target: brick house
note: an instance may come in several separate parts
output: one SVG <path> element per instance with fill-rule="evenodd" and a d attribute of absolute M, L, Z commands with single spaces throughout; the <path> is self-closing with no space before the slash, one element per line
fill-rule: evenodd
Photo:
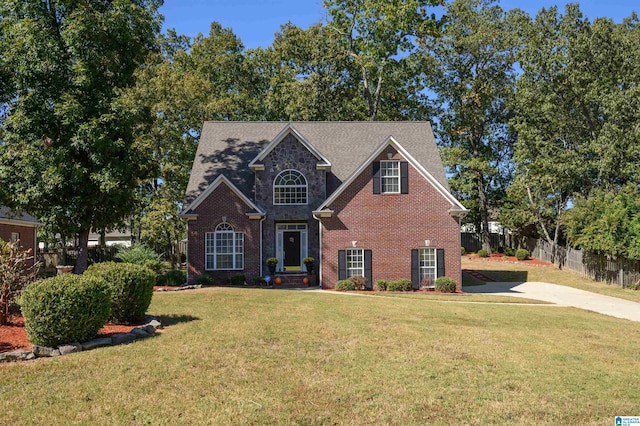
<path fill-rule="evenodd" d="M 205 122 L 187 188 L 185 208 L 181 215 L 188 220 L 188 283 L 194 283 L 200 274 L 210 274 L 218 283 L 227 282 L 232 275 L 244 275 L 249 283 L 255 277 L 268 275 L 266 259 L 273 256 L 279 259 L 275 274 L 290 282 L 307 275 L 303 259 L 308 256 L 317 259 L 313 279 L 324 288 L 333 288 L 337 280 L 353 276 L 366 276 L 369 288 L 378 279 L 393 280 L 404 278 L 411 279 L 415 289 L 432 286 L 435 277 L 447 275 L 461 285 L 460 236 L 460 218 L 468 211 L 451 195 L 430 123 L 422 122 Z"/>
<path fill-rule="evenodd" d="M 9 241 L 14 242 L 20 239 L 20 245 L 25 248 L 31 249 L 34 254 L 34 263 L 37 244 L 37 229 L 40 225 L 39 221 L 33 217 L 25 213 L 17 213 L 4 206 L 0 206 L 0 239 L 4 241 Z"/>

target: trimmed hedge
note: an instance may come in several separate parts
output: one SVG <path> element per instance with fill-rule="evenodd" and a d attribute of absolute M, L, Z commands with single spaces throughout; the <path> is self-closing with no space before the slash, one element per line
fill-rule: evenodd
<path fill-rule="evenodd" d="M 387 289 L 388 282 L 385 280 L 379 279 L 377 280 L 376 280 L 374 285 L 374 289 L 378 291 L 386 291 Z"/>
<path fill-rule="evenodd" d="M 110 290 L 106 282 L 98 276 L 64 274 L 36 282 L 27 286 L 22 293 L 19 301 L 25 321 L 25 326 L 29 340 L 32 344 L 50 347 L 55 347 L 66 343 L 87 341 L 95 337 L 100 328 L 106 324 L 110 316 L 111 310 Z"/>
<path fill-rule="evenodd" d="M 354 284 L 352 281 L 348 280 L 338 280 L 335 286 L 335 290 L 340 291 L 352 291 L 356 289 Z"/>
<path fill-rule="evenodd" d="M 117 323 L 136 323 L 144 321 L 145 314 L 150 304 L 153 293 L 153 288 L 156 278 L 155 272 L 147 268 L 136 264 L 124 263 L 107 262 L 91 265 L 84 274 L 100 277 L 106 281 L 110 288 L 112 305 L 111 319 Z"/>
<path fill-rule="evenodd" d="M 412 284 L 411 280 L 407 279 L 402 279 L 395 281 L 391 281 L 387 283 L 387 290 L 390 291 L 411 291 L 412 289 Z"/>
<path fill-rule="evenodd" d="M 210 275 L 206 274 L 203 274 L 198 276 L 196 280 L 197 284 L 204 285 L 213 285 L 216 283 L 215 282 L 214 278 Z"/>
<path fill-rule="evenodd" d="M 435 284 L 435 290 L 440 292 L 453 293 L 456 291 L 456 282 L 451 278 L 443 276 L 436 279 Z"/>
<path fill-rule="evenodd" d="M 530 257 L 529 252 L 525 249 L 518 249 L 515 254 L 517 260 L 528 260 Z"/>

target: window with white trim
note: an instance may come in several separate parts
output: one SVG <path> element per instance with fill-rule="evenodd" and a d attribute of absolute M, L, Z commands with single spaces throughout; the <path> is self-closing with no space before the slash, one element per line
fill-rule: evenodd
<path fill-rule="evenodd" d="M 419 260 L 420 282 L 421 287 L 434 287 L 437 273 L 436 248 L 419 248 Z"/>
<path fill-rule="evenodd" d="M 381 193 L 400 193 L 401 186 L 400 185 L 400 161 L 380 161 L 380 175 Z"/>
<path fill-rule="evenodd" d="M 235 232 L 232 226 L 227 223 L 221 223 L 216 228 L 215 232 L 205 234 L 205 270 L 239 270 L 243 269 L 244 252 L 244 235 L 240 232 Z"/>
<path fill-rule="evenodd" d="M 354 276 L 364 276 L 364 249 L 358 249 L 346 249 L 346 266 L 347 278 Z"/>
<path fill-rule="evenodd" d="M 16 232 L 12 232 L 11 235 L 11 242 L 13 243 L 17 242 L 20 238 L 20 234 Z"/>
<path fill-rule="evenodd" d="M 278 174 L 274 180 L 274 204 L 279 205 L 284 205 L 307 204 L 307 199 L 308 185 L 305 176 L 297 170 L 289 169 Z"/>

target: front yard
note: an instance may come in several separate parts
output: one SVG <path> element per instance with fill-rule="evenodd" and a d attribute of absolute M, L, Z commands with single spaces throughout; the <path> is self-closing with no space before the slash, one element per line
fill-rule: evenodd
<path fill-rule="evenodd" d="M 615 415 L 636 415 L 640 404 L 640 389 L 637 385 L 640 332 L 639 324 L 569 308 L 440 302 L 409 298 L 357 297 L 325 293 L 217 288 L 197 291 L 155 295 L 149 312 L 173 324 L 157 337 L 126 346 L 119 346 L 33 362 L 0 366 L 0 410 L 4 424 L 307 424 L 609 424 Z"/>

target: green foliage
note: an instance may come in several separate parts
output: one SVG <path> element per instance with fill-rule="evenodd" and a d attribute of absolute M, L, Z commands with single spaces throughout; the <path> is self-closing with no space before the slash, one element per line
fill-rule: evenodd
<path fill-rule="evenodd" d="M 387 290 L 390 291 L 411 291 L 412 289 L 412 284 L 411 280 L 405 279 L 400 279 L 396 281 L 389 281 L 387 284 Z"/>
<path fill-rule="evenodd" d="M 460 248 L 461 254 L 462 255 L 466 254 L 466 249 L 463 247 Z"/>
<path fill-rule="evenodd" d="M 33 257 L 31 249 L 26 250 L 20 247 L 18 243 L 5 242 L 0 238 L 0 325 L 5 325 L 12 305 L 24 288 L 35 279 L 39 269 L 39 264 L 33 265 Z"/>
<path fill-rule="evenodd" d="M 306 265 L 315 265 L 315 259 L 312 257 L 306 257 L 303 259 L 303 263 Z"/>
<path fill-rule="evenodd" d="M 235 286 L 242 285 L 246 283 L 246 279 L 245 275 L 239 274 L 235 275 L 230 278 L 230 283 Z"/>
<path fill-rule="evenodd" d="M 448 277 L 444 276 L 442 277 L 438 277 L 435 282 L 435 290 L 440 292 L 451 293 L 456 293 L 456 282 L 452 279 Z"/>
<path fill-rule="evenodd" d="M 340 291 L 352 291 L 356 290 L 355 285 L 352 281 L 348 280 L 338 280 L 335 286 L 335 290 Z"/>
<path fill-rule="evenodd" d="M 261 286 L 266 284 L 266 282 L 264 278 L 262 277 L 254 277 L 253 281 L 255 286 L 256 285 Z"/>
<path fill-rule="evenodd" d="M 514 248 L 508 247 L 506 248 L 505 248 L 504 252 L 506 256 L 514 256 L 515 254 Z"/>
<path fill-rule="evenodd" d="M 277 265 L 279 262 L 278 258 L 274 257 L 269 257 L 271 258 L 267 258 L 266 263 L 269 266 L 273 266 L 271 267 L 277 266 Z"/>
<path fill-rule="evenodd" d="M 85 275 L 98 277 L 108 284 L 111 297 L 111 318 L 114 322 L 123 323 L 138 323 L 143 321 L 153 295 L 153 287 L 157 277 L 152 270 L 140 265 L 125 263 L 106 262 L 92 265 L 86 270 Z"/>
<path fill-rule="evenodd" d="M 530 255 L 527 249 L 517 249 L 515 253 L 516 259 L 521 261 L 524 260 L 528 260 Z"/>
<path fill-rule="evenodd" d="M 176 269 L 167 271 L 164 275 L 165 280 L 163 285 L 170 286 L 178 286 L 183 285 L 186 281 L 186 273 L 181 270 L 174 270 Z"/>
<path fill-rule="evenodd" d="M 201 285 L 212 285 L 216 284 L 214 278 L 210 275 L 206 274 L 202 274 L 197 277 L 196 282 Z"/>
<path fill-rule="evenodd" d="M 589 199 L 581 198 L 577 199 L 572 209 L 568 211 L 566 220 L 568 241 L 574 246 L 590 251 L 630 259 L 640 259 L 640 191 L 637 186 L 630 184 L 618 191 L 598 191 Z"/>
<path fill-rule="evenodd" d="M 374 289 L 378 291 L 385 291 L 387 290 L 388 282 L 385 280 L 377 279 L 374 284 Z"/>
<path fill-rule="evenodd" d="M 479 257 L 484 258 L 488 257 L 489 256 L 489 252 L 488 254 L 487 250 L 482 249 L 477 252 L 477 253 Z"/>
<path fill-rule="evenodd" d="M 0 2 L 2 24 L 0 42 L 0 70 L 9 70 L 11 90 L 10 101 L 3 110 L 7 115 L 2 122 L 2 143 L 0 147 L 0 179 L 15 203 L 53 225 L 53 231 L 65 235 L 77 235 L 81 247 L 86 247 L 90 229 L 106 229 L 122 225 L 136 211 L 138 190 L 142 181 L 152 175 L 152 157 L 136 136 L 146 132 L 149 111 L 136 105 L 122 93 L 135 83 L 134 73 L 155 46 L 155 37 L 161 26 L 161 17 L 158 13 L 159 0 L 137 1 L 121 1 L 43 2 L 38 0 Z M 87 263 L 86 251 L 82 250 L 77 259 L 76 272 L 85 271 Z"/>
<path fill-rule="evenodd" d="M 117 259 L 125 263 L 128 263 L 140 265 L 152 270 L 157 273 L 161 272 L 163 265 L 161 258 L 155 251 L 146 246 L 138 244 L 133 244 L 129 247 L 121 247 L 115 257 Z"/>
<path fill-rule="evenodd" d="M 356 290 L 365 290 L 367 286 L 368 282 L 366 277 L 360 276 L 353 276 L 347 279 L 353 283 Z"/>
<path fill-rule="evenodd" d="M 26 287 L 19 300 L 25 321 L 25 326 L 29 340 L 33 344 L 51 347 L 73 342 L 81 342 L 89 340 L 96 336 L 97 332 L 108 321 L 111 311 L 111 293 L 106 282 L 99 277 L 90 275 L 82 275 L 64 274 L 36 282 Z"/>

